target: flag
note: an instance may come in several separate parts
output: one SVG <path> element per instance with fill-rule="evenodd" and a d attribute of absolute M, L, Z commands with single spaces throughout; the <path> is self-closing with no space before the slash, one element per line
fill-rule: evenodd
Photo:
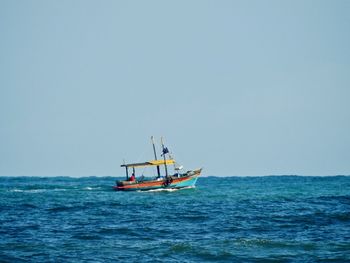
<path fill-rule="evenodd" d="M 162 153 L 162 155 L 169 153 L 169 151 L 167 147 L 164 147 Z"/>

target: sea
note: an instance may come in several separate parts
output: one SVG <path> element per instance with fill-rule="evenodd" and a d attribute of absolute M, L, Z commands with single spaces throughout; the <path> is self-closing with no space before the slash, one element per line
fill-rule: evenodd
<path fill-rule="evenodd" d="M 0 177 L 0 262 L 212 262 L 350 262 L 350 176 L 325 176 L 319 177 L 291 176 L 223 177 L 208 176 L 199 178 L 195 188 L 176 190 L 140 192 L 117 192 L 112 189 L 116 179 L 112 177 L 87 177 L 83 178 L 63 177 Z"/>

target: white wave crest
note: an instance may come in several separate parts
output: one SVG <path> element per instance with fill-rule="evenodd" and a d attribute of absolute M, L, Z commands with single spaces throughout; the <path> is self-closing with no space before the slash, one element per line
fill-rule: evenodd
<path fill-rule="evenodd" d="M 98 190 L 102 188 L 100 187 L 86 187 L 82 189 L 85 190 L 90 190 L 88 191 L 94 190 Z"/>
<path fill-rule="evenodd" d="M 32 193 L 39 193 L 47 191 L 47 189 L 32 189 L 28 190 L 16 189 L 12 189 L 8 191 L 13 192 L 17 192 Z"/>
<path fill-rule="evenodd" d="M 143 191 L 139 190 L 136 192 L 174 192 L 179 190 L 190 189 L 195 188 L 195 186 L 187 186 L 189 187 L 175 188 L 162 188 L 158 189 L 144 190 Z"/>

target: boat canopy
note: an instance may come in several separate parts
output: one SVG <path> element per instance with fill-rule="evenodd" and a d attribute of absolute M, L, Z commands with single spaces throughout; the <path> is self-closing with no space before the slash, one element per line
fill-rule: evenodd
<path fill-rule="evenodd" d="M 133 167 L 137 167 L 154 166 L 165 165 L 170 165 L 175 163 L 175 160 L 169 159 L 171 160 L 154 160 L 141 163 L 137 163 L 125 164 L 121 165 L 121 167 L 127 167 L 125 168 Z"/>

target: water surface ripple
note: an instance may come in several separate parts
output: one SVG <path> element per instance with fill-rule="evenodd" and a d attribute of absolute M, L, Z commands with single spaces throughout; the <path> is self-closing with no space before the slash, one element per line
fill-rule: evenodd
<path fill-rule="evenodd" d="M 199 179 L 196 188 L 170 192 L 114 192 L 111 187 L 116 178 L 106 177 L 73 178 L 67 177 L 0 177 L 0 262 L 7 262 L 170 262 L 350 262 L 350 176 L 325 177 L 269 176 L 267 177 L 204 177 Z"/>

